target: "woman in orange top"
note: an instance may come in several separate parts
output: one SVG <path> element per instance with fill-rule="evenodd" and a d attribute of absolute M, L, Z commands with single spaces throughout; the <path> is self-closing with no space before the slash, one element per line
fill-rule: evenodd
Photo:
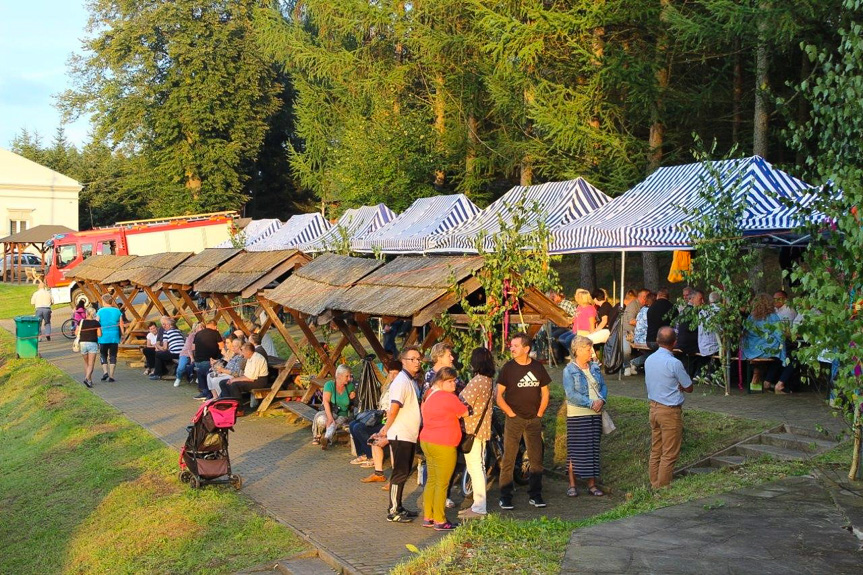
<path fill-rule="evenodd" d="M 420 444 L 425 455 L 428 474 L 423 496 L 424 517 L 423 526 L 433 528 L 438 531 L 449 531 L 457 526 L 449 522 L 445 516 L 445 505 L 448 486 L 456 464 L 458 447 L 462 436 L 459 420 L 468 414 L 468 409 L 455 395 L 457 371 L 450 367 L 443 367 L 435 374 L 430 391 L 421 408 L 423 427 L 419 436 Z"/>

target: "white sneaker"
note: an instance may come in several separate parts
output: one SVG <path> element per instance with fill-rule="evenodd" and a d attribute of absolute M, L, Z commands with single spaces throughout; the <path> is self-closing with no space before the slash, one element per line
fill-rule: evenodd
<path fill-rule="evenodd" d="M 632 375 L 630 367 L 626 367 L 623 372 L 624 377 L 628 377 Z"/>
<path fill-rule="evenodd" d="M 181 380 L 179 379 L 175 379 L 174 384 L 173 382 L 173 387 L 179 387 L 181 382 Z"/>

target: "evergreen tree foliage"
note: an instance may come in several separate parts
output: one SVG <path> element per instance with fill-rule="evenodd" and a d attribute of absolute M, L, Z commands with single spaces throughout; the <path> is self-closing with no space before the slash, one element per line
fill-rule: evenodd
<path fill-rule="evenodd" d="M 136 188 L 145 181 L 148 188 L 143 199 L 152 214 L 167 215 L 238 208 L 245 202 L 243 165 L 256 157 L 267 130 L 268 121 L 280 105 L 273 69 L 261 58 L 251 25 L 252 11 L 258 3 L 252 0 L 207 1 L 203 0 L 178 0 L 170 3 L 157 0 L 94 0 L 89 3 L 90 19 L 83 54 L 73 58 L 71 68 L 76 87 L 62 95 L 61 103 L 68 116 L 92 113 L 95 141 L 123 148 L 127 156 L 135 155 L 139 170 L 129 176 L 128 188 Z"/>

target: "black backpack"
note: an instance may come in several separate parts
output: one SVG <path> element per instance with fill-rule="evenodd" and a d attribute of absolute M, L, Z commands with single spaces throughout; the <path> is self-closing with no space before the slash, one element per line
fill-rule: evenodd
<path fill-rule="evenodd" d="M 622 323 L 621 324 L 622 313 L 618 313 L 616 318 L 611 328 L 609 337 L 605 344 L 603 355 L 603 365 L 605 372 L 609 374 L 615 373 L 622 368 L 624 356 L 622 341 L 623 336 Z"/>

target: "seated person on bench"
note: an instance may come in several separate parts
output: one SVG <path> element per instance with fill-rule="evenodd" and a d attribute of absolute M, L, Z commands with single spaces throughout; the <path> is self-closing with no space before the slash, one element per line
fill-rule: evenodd
<path fill-rule="evenodd" d="M 323 409 L 317 413 L 312 423 L 313 444 L 320 444 L 322 449 L 326 449 L 328 445 L 332 440 L 338 427 L 347 424 L 351 419 L 351 408 L 356 396 L 355 386 L 352 382 L 352 374 L 346 365 L 342 364 L 337 367 L 335 381 L 331 380 L 326 382 L 323 389 Z"/>
<path fill-rule="evenodd" d="M 225 363 L 215 360 L 211 360 L 212 368 L 207 377 L 208 387 L 215 397 L 219 397 L 221 388 L 220 384 L 225 381 L 243 375 L 246 360 L 241 351 L 242 343 L 237 337 L 230 340 L 230 353 L 225 353 L 231 357 Z"/>
<path fill-rule="evenodd" d="M 242 376 L 231 378 L 220 383 L 220 397 L 225 398 L 234 398 L 240 400 L 243 393 L 262 387 L 266 387 L 268 375 L 268 367 L 266 359 L 261 355 L 255 352 L 255 345 L 249 342 L 245 342 L 241 348 L 241 354 L 246 359 L 246 364 Z M 243 415 L 243 411 L 239 410 L 237 415 Z"/>

